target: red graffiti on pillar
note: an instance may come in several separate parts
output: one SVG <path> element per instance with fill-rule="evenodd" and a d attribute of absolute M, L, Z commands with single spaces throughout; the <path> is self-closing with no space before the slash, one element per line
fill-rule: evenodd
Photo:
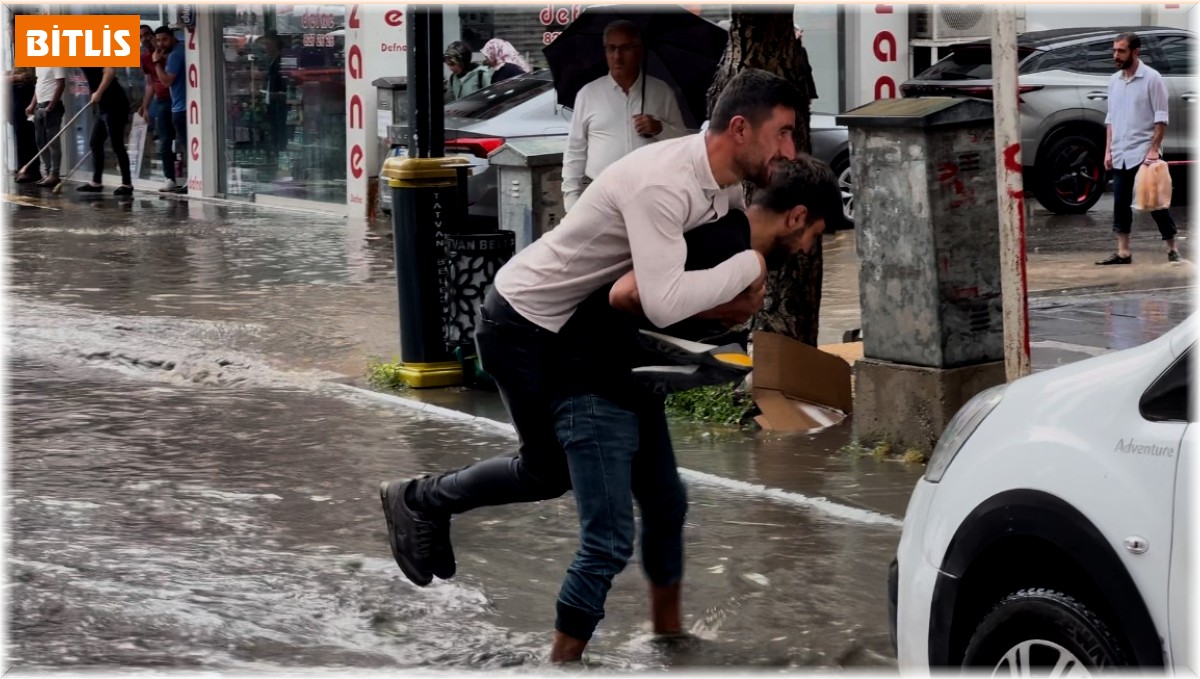
<path fill-rule="evenodd" d="M 363 174 L 362 162 L 364 157 L 364 150 L 357 144 L 352 147 L 350 154 L 350 166 L 352 175 L 356 179 L 361 178 Z"/>
<path fill-rule="evenodd" d="M 195 99 L 189 103 L 189 124 L 200 124 L 200 119 L 199 104 Z"/>
<path fill-rule="evenodd" d="M 875 10 L 876 14 L 892 14 L 894 10 L 893 5 L 887 4 L 877 4 Z"/>
<path fill-rule="evenodd" d="M 1007 170 L 1011 172 L 1022 172 L 1021 164 L 1017 159 L 1017 155 L 1020 151 L 1020 144 L 1016 143 L 1011 145 L 1003 151 L 1004 161 L 1004 165 Z"/>
<path fill-rule="evenodd" d="M 351 12 L 348 22 L 348 28 L 353 29 L 357 29 L 361 27 L 361 21 L 358 15 L 359 9 L 359 5 L 352 5 Z"/>
<path fill-rule="evenodd" d="M 394 27 L 398 27 L 403 25 L 403 12 L 398 10 L 392 10 L 385 13 L 384 20 L 387 25 Z"/>
<path fill-rule="evenodd" d="M 190 144 L 191 156 L 193 160 L 198 160 L 200 156 L 200 144 L 198 138 L 193 137 Z"/>

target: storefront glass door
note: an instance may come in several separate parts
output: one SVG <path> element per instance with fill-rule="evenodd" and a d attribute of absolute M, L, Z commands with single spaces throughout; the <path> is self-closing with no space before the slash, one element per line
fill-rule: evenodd
<path fill-rule="evenodd" d="M 225 196 L 251 199 L 259 195 L 343 204 L 346 196 L 344 45 L 344 5 L 276 5 L 242 4 L 218 16 L 218 25 L 223 73 L 221 98 L 224 110 L 223 157 L 220 166 L 220 183 Z"/>

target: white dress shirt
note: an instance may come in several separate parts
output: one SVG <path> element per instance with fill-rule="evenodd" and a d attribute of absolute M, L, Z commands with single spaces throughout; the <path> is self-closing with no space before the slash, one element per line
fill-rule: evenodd
<path fill-rule="evenodd" d="M 1123 71 L 1118 71 L 1111 76 L 1108 86 L 1108 112 L 1105 123 L 1112 128 L 1111 150 L 1113 167 L 1117 169 L 1126 169 L 1138 167 L 1148 155 L 1156 124 L 1165 124 L 1169 123 L 1168 106 L 1168 89 L 1161 74 L 1141 61 L 1132 78 L 1126 78 Z"/>
<path fill-rule="evenodd" d="M 565 210 L 570 211 L 584 189 L 582 182 L 584 176 L 594 180 L 611 164 L 634 150 L 658 141 L 682 136 L 687 133 L 675 94 L 666 83 L 652 76 L 640 75 L 627 95 L 609 73 L 583 87 L 576 96 L 566 150 L 564 154 L 562 186 Z M 633 117 L 642 113 L 642 77 L 646 78 L 645 106 L 644 113 L 662 122 L 663 130 L 655 137 L 643 138 L 634 130 Z"/>
<path fill-rule="evenodd" d="M 740 182 L 724 188 L 717 184 L 710 167 L 704 134 L 696 134 L 639 149 L 617 161 L 592 184 L 558 226 L 511 258 L 496 275 L 495 288 L 519 314 L 538 326 L 557 334 L 588 295 L 634 269 L 644 314 L 655 325 L 664 328 L 731 300 L 756 279 L 762 270 L 754 250 L 744 250 L 711 269 L 684 271 L 687 248 L 683 233 L 724 216 L 732 208 L 745 208 Z"/>

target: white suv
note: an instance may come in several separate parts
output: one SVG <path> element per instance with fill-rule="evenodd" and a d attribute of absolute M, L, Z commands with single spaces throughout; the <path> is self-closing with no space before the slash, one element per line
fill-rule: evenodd
<path fill-rule="evenodd" d="M 1189 470 L 1195 467 L 1196 420 L 1189 401 L 1189 374 L 1200 322 L 1199 313 L 1165 335 L 1144 345 L 1040 373 L 981 393 L 961 409 L 948 426 L 910 500 L 897 553 L 888 582 L 893 637 L 902 671 L 947 666 L 989 667 L 999 673 L 1028 676 L 1032 668 L 1050 668 L 1050 675 L 1082 674 L 1099 667 L 1185 665 L 1190 659 L 1187 649 Z"/>

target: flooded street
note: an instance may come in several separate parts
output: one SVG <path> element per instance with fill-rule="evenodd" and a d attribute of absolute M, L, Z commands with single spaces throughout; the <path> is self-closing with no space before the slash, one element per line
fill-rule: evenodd
<path fill-rule="evenodd" d="M 67 199 L 41 207 L 8 205 L 10 362 L 9 367 L 9 663 L 13 669 L 178 667 L 209 670 L 290 670 L 320 668 L 544 668 L 557 591 L 579 536 L 573 498 L 468 513 L 453 523 L 459 577 L 422 589 L 409 584 L 390 558 L 376 491 L 379 480 L 454 467 L 513 449 L 506 432 L 407 410 L 338 383 L 361 372 L 365 356 L 394 354 L 395 291 L 389 239 L 328 217 L 162 200 L 85 203 Z M 873 485 L 910 487 L 916 473 L 899 465 L 836 457 L 843 440 L 762 440 L 735 432 L 716 437 L 683 426 L 676 437 L 692 500 L 687 527 L 686 624 L 698 641 L 663 647 L 649 634 L 644 580 L 636 561 L 616 581 L 588 665 L 624 670 L 690 666 L 848 666 L 893 664 L 886 619 L 885 574 L 898 538 L 898 517 L 843 503 L 830 512 L 808 488 L 836 487 L 870 496 Z"/>
<path fill-rule="evenodd" d="M 292 671 L 325 668 L 546 668 L 556 595 L 579 538 L 573 498 L 470 512 L 454 519 L 458 577 L 420 589 L 403 577 L 390 555 L 377 493 L 379 481 L 453 468 L 514 449 L 510 431 L 421 411 L 355 388 L 370 356 L 392 360 L 398 349 L 393 247 L 385 224 L 368 227 L 331 216 L 143 197 L 124 202 L 26 196 L 8 198 L 9 448 L 6 506 L 8 513 L 9 670 L 183 668 L 211 671 Z M 652 670 L 676 667 L 894 667 L 884 587 L 907 497 L 922 468 L 845 453 L 848 424 L 807 436 L 768 435 L 676 423 L 672 431 L 691 502 L 686 530 L 685 623 L 696 640 L 666 646 L 649 634 L 647 589 L 637 559 L 616 580 L 587 664 L 605 669 Z M 1106 248 L 1102 214 L 1051 229 L 1043 219 L 1031 259 L 1031 286 L 1048 294 L 1033 303 L 1034 365 L 1040 369 L 1154 338 L 1187 315 L 1186 270 L 1150 267 L 1153 291 L 1139 292 L 1135 281 L 1104 283 L 1090 267 L 1063 264 L 1087 247 Z M 823 343 L 858 325 L 853 232 L 828 237 Z M 1076 274 L 1093 299 L 1056 296 Z M 470 400 L 470 394 L 436 392 L 419 398 Z"/>

